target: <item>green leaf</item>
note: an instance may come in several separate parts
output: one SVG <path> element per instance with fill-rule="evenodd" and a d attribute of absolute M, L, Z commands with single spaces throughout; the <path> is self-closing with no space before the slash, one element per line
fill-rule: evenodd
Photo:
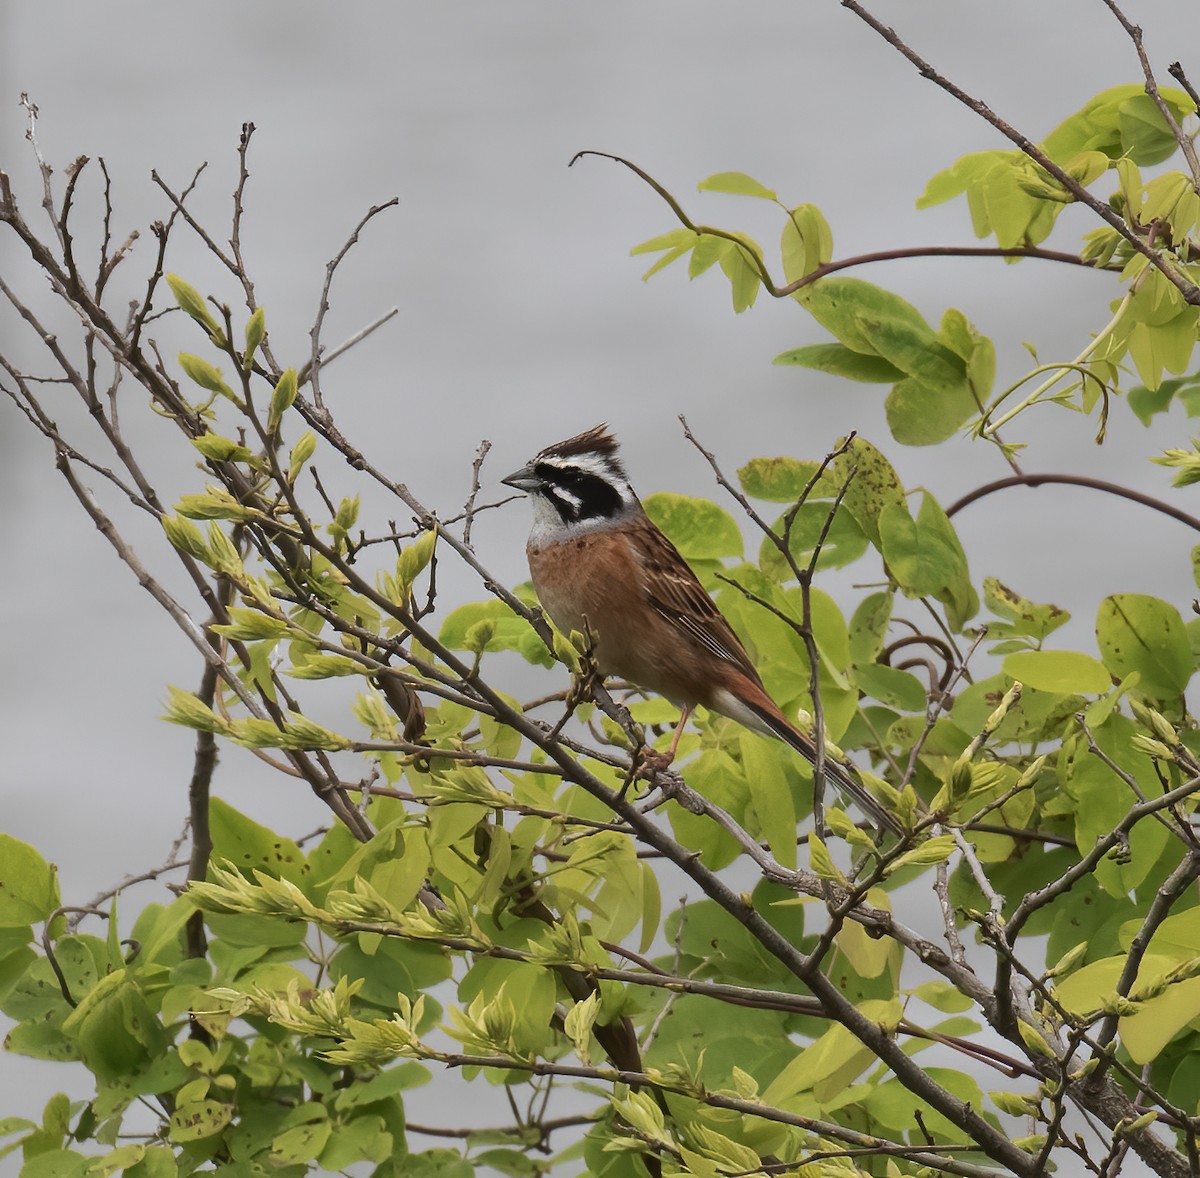
<path fill-rule="evenodd" d="M 1142 385 L 1130 389 L 1126 396 L 1129 406 L 1144 425 L 1148 427 L 1155 416 L 1168 410 L 1177 393 L 1189 416 L 1198 416 L 1200 409 L 1193 400 L 1200 391 L 1200 373 L 1189 376 L 1164 380 L 1153 391 Z"/>
<path fill-rule="evenodd" d="M 945 539 L 931 529 L 924 528 L 908 514 L 907 508 L 901 505 L 890 505 L 881 512 L 879 519 L 882 553 L 891 572 L 907 596 L 916 597 L 939 594 L 956 575 L 957 556 Z"/>
<path fill-rule="evenodd" d="M 722 559 L 726 557 L 743 557 L 743 537 L 733 517 L 717 505 L 707 500 L 668 492 L 649 495 L 644 502 L 645 510 L 650 517 L 673 542 L 685 558 L 691 561 Z"/>
<path fill-rule="evenodd" d="M 224 381 L 221 371 L 201 357 L 186 353 L 179 353 L 177 358 L 180 365 L 188 376 L 202 388 L 223 395 L 232 400 L 236 400 L 234 393 Z"/>
<path fill-rule="evenodd" d="M 728 238 L 707 233 L 702 233 L 694 245 L 688 267 L 689 278 L 694 279 L 698 277 L 714 265 L 729 251 L 735 247 Z"/>
<path fill-rule="evenodd" d="M 302 881 L 305 856 L 293 841 L 254 821 L 218 797 L 212 797 L 208 806 L 214 859 L 226 860 L 249 878 L 254 870 L 262 871 L 271 876 L 283 878 L 297 884 Z"/>
<path fill-rule="evenodd" d="M 247 322 L 245 333 L 246 344 L 243 360 L 243 367 L 246 372 L 252 371 L 255 353 L 265 337 L 265 313 L 263 307 L 257 307 Z"/>
<path fill-rule="evenodd" d="M 267 428 L 269 434 L 276 434 L 284 414 L 294 403 L 297 393 L 297 376 L 295 368 L 289 368 L 283 372 L 275 387 L 270 401 Z"/>
<path fill-rule="evenodd" d="M 750 497 L 766 501 L 794 503 L 799 499 L 817 472 L 819 466 L 816 462 L 786 457 L 766 458 L 753 458 L 738 471 L 738 478 L 743 491 Z M 827 486 L 827 479 L 822 479 L 812 488 L 811 496 L 818 498 L 828 498 L 835 492 Z"/>
<path fill-rule="evenodd" d="M 1138 93 L 1122 102 L 1118 109 L 1118 123 L 1122 148 L 1129 157 L 1140 166 L 1151 166 L 1166 161 L 1178 148 L 1178 143 L 1153 99 L 1145 93 Z"/>
<path fill-rule="evenodd" d="M 174 547 L 189 556 L 207 562 L 208 550 L 200 530 L 188 519 L 180 515 L 163 515 L 160 519 L 161 526 Z"/>
<path fill-rule="evenodd" d="M 312 431 L 305 431 L 298 439 L 289 456 L 288 467 L 288 481 L 294 483 L 298 475 L 315 451 L 316 445 L 316 437 Z"/>
<path fill-rule="evenodd" d="M 212 630 L 227 637 L 242 641 L 255 641 L 267 639 L 278 639 L 291 632 L 291 627 L 285 619 L 276 617 L 256 609 L 244 607 L 229 607 L 230 624 L 211 626 Z"/>
<path fill-rule="evenodd" d="M 451 650 L 473 650 L 469 636 L 480 634 L 474 628 L 482 623 L 491 624 L 491 631 L 483 649 L 491 651 L 510 649 L 524 651 L 523 645 L 528 637 L 532 636 L 543 651 L 545 647 L 532 631 L 529 623 L 519 616 L 505 603 L 496 599 L 459 606 L 445 617 L 439 635 L 439 641 Z"/>
<path fill-rule="evenodd" d="M 865 694 L 889 706 L 908 712 L 923 712 L 927 702 L 927 689 L 917 677 L 906 671 L 879 663 L 866 663 L 855 668 L 856 685 Z"/>
<path fill-rule="evenodd" d="M 167 274 L 166 279 L 179 307 L 192 318 L 206 328 L 210 334 L 219 337 L 221 332 L 206 303 L 197 290 L 176 274 Z"/>
<path fill-rule="evenodd" d="M 1008 655 L 1003 664 L 1003 671 L 1013 679 L 1040 690 L 1065 694 L 1103 694 L 1113 686 L 1109 672 L 1102 663 L 1086 654 L 1072 651 L 1027 651 Z"/>
<path fill-rule="evenodd" d="M 36 1154 L 23 1165 L 20 1174 L 20 1178 L 83 1178 L 92 1172 L 92 1159 L 68 1149 L 55 1148 L 48 1151 Z"/>
<path fill-rule="evenodd" d="M 947 397 L 954 394 L 971 398 L 966 381 L 966 366 L 964 360 L 939 341 L 924 320 L 918 325 L 901 318 L 875 312 L 861 311 L 857 316 L 862 329 L 867 332 L 873 350 L 901 371 L 925 386 Z"/>
<path fill-rule="evenodd" d="M 969 154 L 933 177 L 917 203 L 917 208 L 924 208 L 966 193 L 974 231 L 979 238 L 994 233 L 1001 248 L 1035 244 L 1047 237 L 1061 208 L 1062 192 L 1049 182 L 1042 171 L 1018 151 L 994 150 Z"/>
<path fill-rule="evenodd" d="M 190 439 L 192 445 L 207 458 L 220 462 L 243 462 L 251 457 L 251 451 L 246 447 L 238 444 L 232 440 L 210 432 Z"/>
<path fill-rule="evenodd" d="M 860 1074 L 872 1061 L 871 1053 L 843 1026 L 833 1026 L 818 1037 L 812 1044 L 793 1056 L 791 1061 L 772 1081 L 762 1095 L 762 1101 L 769 1105 L 777 1105 L 790 1100 L 800 1093 L 809 1092 L 819 1085 L 828 1093 L 844 1088 Z M 899 1002 L 872 999 L 856 1004 L 863 1016 L 883 1026 L 894 1026 L 900 1015 Z"/>
<path fill-rule="evenodd" d="M 818 370 L 849 379 L 867 383 L 893 383 L 904 378 L 904 372 L 879 355 L 856 352 L 840 343 L 825 343 L 803 346 L 781 353 L 774 358 L 772 364 L 795 366 Z"/>
<path fill-rule="evenodd" d="M 386 1124 L 382 1117 L 369 1114 L 339 1123 L 318 1160 L 323 1171 L 342 1172 L 357 1161 L 369 1161 L 375 1163 L 383 1163 L 397 1153 L 394 1135 L 386 1129 Z"/>
<path fill-rule="evenodd" d="M 60 903 L 58 883 L 55 869 L 46 862 L 34 847 L 7 834 L 0 833 L 0 928 L 17 928 L 45 921 Z"/>
<path fill-rule="evenodd" d="M 714 174 L 699 182 L 698 191 L 710 191 L 735 195 L 749 196 L 773 201 L 777 200 L 776 193 L 746 174 L 739 172 L 724 172 Z"/>
<path fill-rule="evenodd" d="M 843 502 L 844 508 L 851 512 L 870 541 L 879 549 L 881 542 L 879 519 L 882 512 L 891 505 L 907 511 L 903 485 L 891 464 L 878 449 L 862 437 L 855 437 L 846 452 L 835 461 L 830 480 L 839 488 L 849 480 Z"/>
<path fill-rule="evenodd" d="M 897 946 L 887 938 L 871 936 L 862 926 L 853 922 L 845 922 L 836 936 L 836 945 L 845 956 L 856 974 L 861 978 L 879 978 L 893 961 L 900 961 L 901 955 Z"/>
<path fill-rule="evenodd" d="M 214 1136 L 231 1123 L 235 1109 L 233 1105 L 210 1099 L 185 1102 L 178 1105 L 170 1117 L 169 1137 L 171 1141 L 181 1143 L 195 1141 Z"/>
<path fill-rule="evenodd" d="M 883 648 L 893 609 L 893 594 L 886 592 L 877 592 L 867 596 L 856 608 L 850 622 L 849 631 L 849 650 L 851 661 L 860 666 L 874 661 Z"/>
<path fill-rule="evenodd" d="M 291 670 L 286 673 L 295 678 L 310 681 L 354 675 L 365 675 L 366 671 L 362 664 L 346 656 L 331 655 L 320 653 L 306 653 L 301 657 L 297 657 Z"/>
<path fill-rule="evenodd" d="M 832 234 L 826 219 L 816 206 L 806 203 L 790 210 L 782 231 L 780 247 L 785 276 L 789 283 L 797 281 L 831 260 L 833 248 Z"/>
<path fill-rule="evenodd" d="M 1127 717 L 1115 712 L 1099 727 L 1091 730 L 1098 746 L 1117 767 L 1116 771 L 1098 757 L 1089 754 L 1082 733 L 1068 738 L 1058 764 L 1058 779 L 1074 812 L 1076 844 L 1081 848 L 1091 847 L 1097 839 L 1107 836 L 1126 815 L 1131 804 L 1129 787 L 1117 773 L 1133 779 L 1148 798 L 1162 794 L 1162 780 L 1151 760 L 1133 746 L 1139 727 Z M 1107 858 L 1097 866 L 1094 876 L 1098 884 L 1114 899 L 1127 897 L 1163 865 L 1169 834 L 1159 823 L 1138 823 L 1129 833 L 1129 854 L 1116 859 Z M 1130 914 L 1125 910 L 1121 911 L 1122 919 Z"/>
<path fill-rule="evenodd" d="M 165 1050 L 169 1040 L 135 978 L 121 967 L 101 978 L 95 987 L 80 998 L 78 1004 L 62 1024 L 63 1033 L 76 1042 L 82 1060 L 101 1082 L 106 1083 L 130 1077 Z"/>
<path fill-rule="evenodd" d="M 227 735 L 236 742 L 250 748 L 277 748 L 297 750 L 321 749 L 338 750 L 346 748 L 350 741 L 296 712 L 289 712 L 282 728 L 273 720 L 251 717 L 230 721 Z"/>
<path fill-rule="evenodd" d="M 994 151 L 972 153 L 963 156 L 951 166 L 937 173 L 928 181 L 925 189 L 916 202 L 917 209 L 924 209 L 947 201 L 962 194 L 996 166 L 997 157 L 1008 153 Z M 988 229 L 976 226 L 976 236 L 986 236 Z"/>
<path fill-rule="evenodd" d="M 943 1013 L 960 1013 L 970 1009 L 974 1004 L 970 998 L 948 983 L 940 980 L 934 980 L 917 985 L 911 992 L 912 996 L 924 1002 Z"/>
<path fill-rule="evenodd" d="M 1145 1002 L 1140 1011 L 1119 1020 L 1120 1040 L 1134 1062 L 1140 1065 L 1153 1063 L 1174 1036 L 1200 1016 L 1200 979 L 1194 978 L 1171 985 L 1161 994 Z M 1143 960 L 1142 974 L 1150 972 L 1155 962 L 1149 955 Z"/>
<path fill-rule="evenodd" d="M 719 260 L 722 270 L 730 282 L 734 312 L 740 314 L 755 303 L 761 284 L 761 276 L 747 248 L 735 246 L 722 254 Z"/>
<path fill-rule="evenodd" d="M 180 497 L 176 509 L 181 515 L 194 519 L 221 519 L 244 520 L 251 516 L 252 512 L 237 502 L 230 493 L 223 488 L 210 486 L 204 494 L 186 494 Z"/>
<path fill-rule="evenodd" d="M 224 733 L 229 730 L 229 722 L 219 716 L 193 693 L 168 685 L 168 696 L 167 709 L 162 718 L 172 723 L 202 731 Z"/>
<path fill-rule="evenodd" d="M 270 1159 L 273 1166 L 282 1166 L 313 1161 L 319 1156 L 331 1137 L 334 1126 L 327 1120 L 319 1120 L 311 1123 L 296 1125 L 273 1137 Z"/>
<path fill-rule="evenodd" d="M 1141 83 L 1128 83 L 1106 89 L 1095 95 L 1079 110 L 1060 123 L 1044 140 L 1043 147 L 1055 161 L 1064 164 L 1073 157 L 1085 151 L 1099 151 L 1114 160 L 1129 153 L 1137 144 L 1140 130 L 1136 125 L 1142 113 L 1138 99 L 1150 102 Z M 1178 121 L 1195 111 L 1194 105 L 1183 91 L 1170 87 L 1160 87 L 1160 94 Z M 1131 138 L 1127 138 L 1122 128 L 1122 113 L 1131 101 L 1133 106 L 1124 116 Z M 1161 161 L 1135 158 L 1133 162 L 1141 164 Z M 1158 115 L 1159 127 L 1166 126 Z"/>
<path fill-rule="evenodd" d="M 1165 601 L 1144 594 L 1114 594 L 1101 601 L 1096 624 L 1096 635 L 1104 664 L 1118 680 L 1135 671 L 1140 677 L 1134 693 L 1165 700 L 1175 699 L 1184 692 L 1194 668 L 1187 633 L 1178 610 Z"/>
<path fill-rule="evenodd" d="M 874 334 L 888 330 L 893 337 L 934 342 L 934 332 L 917 309 L 898 295 L 859 279 L 828 277 L 798 291 L 796 297 L 821 325 L 852 351 L 869 355 L 884 355 L 874 344 Z"/>
<path fill-rule="evenodd" d="M 396 572 L 397 600 L 406 601 L 416 579 L 429 564 L 433 556 L 437 540 L 437 530 L 431 529 L 422 533 L 413 543 L 402 550 L 397 559 Z"/>
<path fill-rule="evenodd" d="M 933 536 L 954 554 L 953 572 L 943 590 L 935 595 L 946 607 L 949 622 L 953 629 L 958 630 L 979 611 L 979 598 L 971 582 L 966 556 L 950 519 L 931 494 L 925 493 L 918 517 L 918 523 L 925 534 Z"/>
<path fill-rule="evenodd" d="M 777 742 L 769 742 L 757 734 L 745 731 L 740 737 L 739 745 L 752 805 L 758 820 L 758 830 L 765 839 L 773 855 L 787 868 L 794 869 L 796 865 L 796 830 L 797 818 L 793 786 L 784 765 L 789 752 Z"/>
<path fill-rule="evenodd" d="M 814 833 L 809 836 L 810 865 L 813 872 L 823 879 L 828 879 L 840 884 L 846 884 L 846 877 L 835 864 L 823 840 Z M 770 1099 L 770 1091 L 763 1098 Z"/>
<path fill-rule="evenodd" d="M 790 551 L 800 568 L 806 567 L 817 544 L 825 533 L 816 568 L 821 569 L 843 567 L 857 560 L 868 549 L 868 540 L 853 515 L 842 506 L 829 522 L 832 505 L 826 501 L 805 502 L 795 513 L 789 537 Z M 760 546 L 759 561 L 762 570 L 772 579 L 784 581 L 792 579 L 790 568 L 773 541 L 765 537 Z M 772 526 L 776 534 L 783 535 L 785 517 L 780 517 Z"/>
<path fill-rule="evenodd" d="M 889 428 L 894 438 L 903 445 L 922 446 L 937 444 L 951 438 L 978 408 L 974 395 L 965 381 L 955 385 L 931 385 L 914 378 L 906 378 L 895 385 L 885 401 L 885 409 Z"/>
<path fill-rule="evenodd" d="M 899 856 L 890 865 L 893 870 L 906 866 L 925 866 L 939 864 L 947 860 L 956 848 L 953 834 L 945 834 L 929 838 L 917 847 Z"/>
<path fill-rule="evenodd" d="M 648 240 L 632 248 L 630 252 L 632 257 L 642 253 L 665 251 L 662 256 L 642 275 L 642 280 L 646 281 L 656 273 L 693 250 L 702 237 L 690 229 L 682 228 Z"/>
<path fill-rule="evenodd" d="M 989 634 L 997 636 L 1026 635 L 1041 640 L 1068 621 L 1071 615 L 1066 611 L 1052 604 L 1037 604 L 1023 597 L 995 578 L 984 578 L 984 602 L 993 613 L 1010 621 L 997 625 L 989 623 Z"/>
<path fill-rule="evenodd" d="M 700 235 L 694 231 L 686 228 L 679 228 L 647 240 L 631 248 L 630 255 L 635 256 L 645 253 L 673 250 L 685 245 L 689 250 L 699 239 Z"/>

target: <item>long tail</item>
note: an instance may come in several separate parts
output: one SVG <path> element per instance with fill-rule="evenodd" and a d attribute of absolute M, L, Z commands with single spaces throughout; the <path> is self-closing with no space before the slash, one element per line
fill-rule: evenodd
<path fill-rule="evenodd" d="M 824 760 L 824 770 L 828 779 L 841 790 L 852 798 L 871 820 L 879 827 L 900 835 L 905 833 L 898 820 L 859 782 L 852 777 L 850 771 L 827 756 Z M 815 765 L 816 751 L 813 740 L 791 725 L 782 715 L 746 700 L 746 704 L 763 723 L 770 733 L 790 746 Z"/>

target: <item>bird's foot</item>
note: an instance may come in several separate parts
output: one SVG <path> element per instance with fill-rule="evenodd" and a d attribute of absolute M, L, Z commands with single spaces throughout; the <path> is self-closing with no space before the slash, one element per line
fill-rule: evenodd
<path fill-rule="evenodd" d="M 567 709 L 572 712 L 581 704 L 595 701 L 595 688 L 603 683 L 603 677 L 590 657 L 580 656 L 578 671 L 573 673 L 570 687 L 567 692 L 566 701 Z"/>
<path fill-rule="evenodd" d="M 673 762 L 674 747 L 666 753 L 644 745 L 638 752 L 626 788 L 639 780 L 646 780 L 652 786 L 641 809 L 643 813 L 652 811 L 669 799 L 674 799 L 689 812 L 698 814 L 703 812 L 703 804 L 698 794 L 687 785 L 679 774 L 669 770 Z"/>

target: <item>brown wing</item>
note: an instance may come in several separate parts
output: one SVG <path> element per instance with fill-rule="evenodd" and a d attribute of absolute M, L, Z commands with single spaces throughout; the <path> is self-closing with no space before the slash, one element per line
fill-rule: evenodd
<path fill-rule="evenodd" d="M 650 606 L 678 630 L 683 640 L 700 646 L 731 664 L 757 684 L 762 684 L 759 676 L 737 636 L 677 549 L 649 518 L 645 518 L 627 533 L 644 574 L 643 591 Z"/>

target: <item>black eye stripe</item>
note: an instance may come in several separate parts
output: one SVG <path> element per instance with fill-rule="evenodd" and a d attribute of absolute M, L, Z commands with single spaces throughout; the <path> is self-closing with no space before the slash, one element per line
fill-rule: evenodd
<path fill-rule="evenodd" d="M 610 518 L 618 514 L 624 505 L 620 490 L 609 481 L 594 472 L 577 467 L 539 461 L 534 468 L 535 474 L 546 484 L 542 492 L 551 502 L 564 522 L 571 523 L 592 519 Z"/>

